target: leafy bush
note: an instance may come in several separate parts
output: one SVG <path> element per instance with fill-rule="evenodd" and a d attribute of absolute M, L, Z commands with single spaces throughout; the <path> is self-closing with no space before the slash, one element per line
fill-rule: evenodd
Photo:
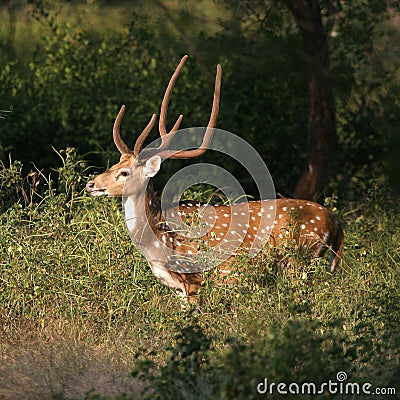
<path fill-rule="evenodd" d="M 12 161 L 10 157 L 9 166 L 6 166 L 5 163 L 0 160 L 0 206 L 0 210 L 4 209 L 9 207 L 18 201 L 23 200 L 26 202 L 28 197 L 26 191 L 26 183 L 23 178 L 22 171 L 22 163 L 19 161 Z"/>
<path fill-rule="evenodd" d="M 96 166 L 116 157 L 110 134 L 112 122 L 121 104 L 129 105 L 123 126 L 135 129 L 128 143 L 132 141 L 153 112 L 157 113 L 164 89 L 177 61 L 187 50 L 167 27 L 168 14 L 152 15 L 152 20 L 141 14 L 133 15 L 129 26 L 105 32 L 92 29 L 78 18 L 78 22 L 64 22 L 51 11 L 35 14 L 45 33 L 31 59 L 2 61 L 0 84 L 2 88 L 2 108 L 14 110 L 2 123 L 1 145 L 26 165 L 33 160 L 40 167 L 49 167 L 56 162 L 51 145 L 58 148 L 75 147 Z M 256 147 L 270 168 L 280 193 L 290 195 L 307 156 L 308 93 L 305 69 L 298 66 L 302 64 L 301 41 L 292 18 L 285 7 L 277 8 L 275 4 L 243 2 L 217 33 L 205 32 L 190 39 L 196 44 L 197 60 L 189 63 L 182 73 L 171 101 L 170 113 L 171 121 L 180 113 L 184 113 L 187 126 L 205 125 L 208 115 L 212 77 L 211 67 L 219 61 L 223 66 L 223 92 L 218 126 L 243 136 Z M 332 68 L 336 91 L 337 125 L 341 145 L 337 152 L 330 189 L 356 198 L 368 175 L 390 174 L 393 184 L 398 179 L 393 148 L 397 143 L 394 127 L 398 125 L 398 102 L 393 94 L 398 86 L 398 77 L 393 72 L 397 62 L 390 44 L 396 37 L 385 2 L 365 2 L 322 4 L 331 51 Z M 242 179 L 246 193 L 252 194 L 252 183 L 247 181 L 240 166 L 228 161 L 230 170 Z M 178 20 L 187 25 L 186 19 L 196 17 L 185 13 Z M 204 160 L 215 160 L 216 154 L 206 154 Z M 259 54 L 264 54 L 268 48 L 268 62 Z M 253 18 L 266 13 L 268 19 Z M 226 1 L 228 8 L 235 2 Z"/>
<path fill-rule="evenodd" d="M 41 16 L 41 22 L 46 25 L 48 34 L 44 37 L 40 46 L 24 72 L 14 61 L 6 64 L 2 70 L 0 78 L 1 85 L 4 89 L 2 99 L 13 111 L 10 117 L 3 122 L 4 135 L 2 141 L 13 146 L 12 152 L 17 158 L 28 161 L 35 160 L 40 167 L 49 167 L 55 160 L 51 145 L 61 148 L 71 146 L 79 148 L 81 153 L 88 152 L 96 147 L 103 148 L 105 143 L 111 147 L 111 122 L 116 115 L 120 105 L 124 103 L 128 105 L 127 124 L 134 119 L 136 127 L 145 126 L 148 116 L 154 111 L 155 105 L 152 100 L 159 89 L 157 75 L 162 59 L 151 44 L 151 36 L 133 24 L 129 28 L 125 34 L 113 34 L 106 38 L 101 38 L 77 25 L 73 26 L 59 22 L 51 16 Z"/>

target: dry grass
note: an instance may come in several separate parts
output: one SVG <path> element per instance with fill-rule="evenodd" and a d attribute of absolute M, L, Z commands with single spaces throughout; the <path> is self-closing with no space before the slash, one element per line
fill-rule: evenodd
<path fill-rule="evenodd" d="M 89 391 L 105 397 L 117 396 L 124 392 L 136 399 L 141 392 L 142 384 L 130 376 L 131 366 L 127 365 L 125 346 L 123 342 L 105 345 L 97 345 L 81 341 L 55 333 L 57 329 L 21 333 L 17 339 L 14 331 L 12 339 L 8 340 L 3 337 L 0 346 L 0 399 L 5 400 L 40 400 L 59 398 L 68 399 L 83 398 Z"/>

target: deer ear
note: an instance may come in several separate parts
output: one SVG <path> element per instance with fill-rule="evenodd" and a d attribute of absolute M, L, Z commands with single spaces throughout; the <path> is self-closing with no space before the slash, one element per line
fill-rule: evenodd
<path fill-rule="evenodd" d="M 157 155 L 156 155 L 147 160 L 145 165 L 144 168 L 144 173 L 146 178 L 154 177 L 158 172 L 160 170 L 161 162 L 161 158 Z"/>

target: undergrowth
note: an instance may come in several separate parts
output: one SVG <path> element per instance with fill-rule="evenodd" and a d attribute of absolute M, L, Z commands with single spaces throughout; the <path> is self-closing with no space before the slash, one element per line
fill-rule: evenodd
<path fill-rule="evenodd" d="M 321 383 L 336 380 L 337 372 L 347 372 L 347 382 L 371 383 L 372 388 L 398 388 L 400 335 L 398 329 L 400 317 L 400 247 L 398 199 L 392 197 L 378 181 L 371 182 L 370 189 L 357 204 L 336 204 L 346 228 L 344 259 L 335 273 L 329 272 L 328 259 L 298 260 L 297 267 L 285 273 L 274 270 L 273 257 L 267 254 L 250 259 L 244 256 L 240 260 L 241 274 L 233 284 L 216 285 L 211 271 L 201 290 L 201 304 L 190 310 L 182 310 L 175 294 L 155 279 L 142 256 L 134 248 L 125 229 L 121 202 L 117 199 L 92 199 L 84 191 L 87 167 L 72 148 L 59 152 L 61 164 L 50 177 L 37 170 L 24 177 L 20 163 L 11 160 L 9 165 L 1 164 L 0 228 L 0 358 L 0 397 L 10 398 L 105 399 L 250 399 L 265 398 L 257 392 L 257 386 L 266 379 L 270 382 Z M 345 398 L 372 398 L 362 394 Z M 267 398 L 282 398 L 276 391 Z M 300 398 L 290 392 L 286 398 Z M 331 398 L 344 398 L 339 394 L 331 394 Z"/>

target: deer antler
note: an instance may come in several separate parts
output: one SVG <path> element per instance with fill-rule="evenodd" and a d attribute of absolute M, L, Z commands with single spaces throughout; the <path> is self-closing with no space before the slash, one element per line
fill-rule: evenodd
<path fill-rule="evenodd" d="M 164 95 L 161 107 L 160 114 L 159 127 L 160 135 L 164 136 L 168 135 L 165 128 L 167 111 L 170 96 L 174 86 L 177 78 L 182 68 L 188 57 L 186 54 L 181 60 L 171 78 Z M 142 133 L 138 138 L 135 144 L 134 150 L 134 154 L 138 156 L 142 148 L 144 142 L 151 130 L 154 125 L 156 116 L 157 115 L 153 114 L 152 118 Z M 174 125 L 169 134 L 176 132 L 179 128 L 184 115 L 180 115 Z"/>
<path fill-rule="evenodd" d="M 164 159 L 169 158 L 175 159 L 192 158 L 199 156 L 204 153 L 207 149 L 211 140 L 218 114 L 219 108 L 222 69 L 219 63 L 217 66 L 213 102 L 210 118 L 202 143 L 199 148 L 191 150 L 174 151 L 168 149 L 169 146 L 175 134 L 179 127 L 183 117 L 184 116 L 180 115 L 171 131 L 167 134 L 166 127 L 166 118 L 169 99 L 177 78 L 183 66 L 187 59 L 187 56 L 184 56 L 178 65 L 168 85 L 161 105 L 159 125 L 159 131 L 162 141 L 159 147 L 155 148 L 148 148 L 143 150 L 140 154 L 140 158 L 144 160 L 156 154 Z"/>
<path fill-rule="evenodd" d="M 137 157 L 141 151 L 144 142 L 154 125 L 157 117 L 156 114 L 153 114 L 149 122 L 142 132 L 139 136 L 134 146 L 133 154 Z"/>
<path fill-rule="evenodd" d="M 217 71 L 216 75 L 213 102 L 209 123 L 208 123 L 205 134 L 203 138 L 203 141 L 199 148 L 191 150 L 185 150 L 177 152 L 169 157 L 175 159 L 190 158 L 194 158 L 199 156 L 203 154 L 207 149 L 211 140 L 213 132 L 216 122 L 218 116 L 220 95 L 221 81 L 222 69 L 220 63 L 217 66 Z"/>
<path fill-rule="evenodd" d="M 176 80 L 179 75 L 182 68 L 188 57 L 186 54 L 182 58 L 170 80 L 164 95 L 160 110 L 159 129 L 160 136 L 162 137 L 167 135 L 166 128 L 166 122 L 167 112 L 170 96 L 175 85 Z M 181 121 L 184 115 L 181 115 L 178 119 L 170 133 L 175 131 L 179 129 L 180 122 L 177 121 Z M 174 130 L 175 126 L 177 129 Z"/>
<path fill-rule="evenodd" d="M 123 105 L 120 110 L 118 114 L 114 123 L 113 130 L 113 139 L 116 146 L 119 151 L 122 155 L 125 154 L 130 154 L 132 153 L 126 144 L 125 144 L 120 135 L 120 128 L 124 113 L 127 106 Z"/>
<path fill-rule="evenodd" d="M 114 123 L 113 130 L 113 136 L 114 142 L 117 148 L 121 154 L 133 154 L 137 156 L 140 151 L 144 141 L 150 132 L 155 123 L 157 115 L 153 114 L 149 122 L 139 136 L 135 144 L 134 150 L 132 152 L 122 139 L 120 133 L 120 128 L 126 108 L 123 104 L 118 114 Z"/>
<path fill-rule="evenodd" d="M 191 150 L 173 151 L 168 148 L 183 119 L 183 115 L 179 116 L 170 132 L 167 133 L 166 126 L 166 120 L 169 101 L 173 88 L 181 70 L 188 57 L 186 54 L 181 60 L 170 80 L 164 95 L 160 110 L 159 131 L 162 140 L 159 147 L 142 149 L 143 144 L 155 124 L 156 116 L 154 113 L 149 122 L 136 140 L 133 151 L 131 151 L 121 138 L 120 131 L 121 122 L 126 109 L 125 105 L 122 106 L 116 118 L 113 129 L 113 136 L 115 145 L 121 154 L 132 154 L 144 161 L 153 155 L 158 154 L 162 159 L 169 158 L 177 159 L 184 158 L 193 158 L 199 156 L 205 152 L 209 146 L 218 115 L 220 95 L 222 68 L 218 63 L 217 67 L 213 103 L 209 122 L 202 143 L 199 148 Z"/>

